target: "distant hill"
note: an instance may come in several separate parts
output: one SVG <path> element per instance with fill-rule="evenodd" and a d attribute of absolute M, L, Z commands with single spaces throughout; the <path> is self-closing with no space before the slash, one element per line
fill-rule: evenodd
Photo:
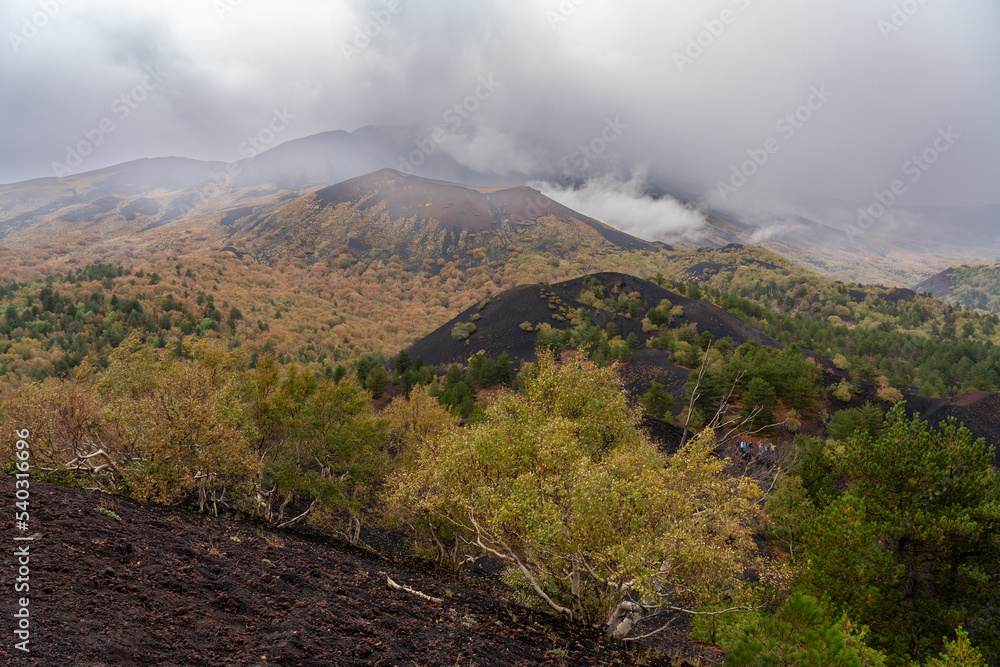
<path fill-rule="evenodd" d="M 967 308 L 976 308 L 1000 314 L 1000 264 L 966 265 L 949 268 L 917 284 L 914 289 L 921 292 L 929 292 L 935 296 L 949 302 L 958 303 Z"/>
<path fill-rule="evenodd" d="M 356 258 L 387 261 L 396 256 L 407 268 L 419 267 L 424 260 L 459 259 L 472 264 L 506 260 L 513 254 L 528 250 L 566 255 L 582 251 L 660 250 L 668 247 L 643 241 L 576 212 L 527 187 L 478 187 L 408 176 L 392 169 L 383 169 L 275 205 L 242 209 L 227 226 L 227 239 L 234 245 L 242 244 L 254 258 L 336 256 L 336 249 L 345 245 Z"/>
<path fill-rule="evenodd" d="M 691 248 L 700 245 L 723 246 L 729 242 L 762 247 L 826 276 L 849 282 L 878 283 L 894 286 L 908 286 L 948 267 L 963 263 L 991 261 L 1000 254 L 1000 205 L 977 207 L 939 207 L 897 206 L 883 216 L 858 226 L 860 203 L 814 198 L 793 205 L 784 205 L 774 212 L 747 212 L 727 213 L 711 210 L 697 240 L 677 240 L 676 245 Z"/>
<path fill-rule="evenodd" d="M 423 137 L 421 128 L 409 126 L 366 126 L 352 132 L 340 131 L 325 132 L 282 143 L 246 161 L 235 181 L 238 188 L 273 184 L 282 189 L 303 191 L 347 180 L 385 168 L 412 170 L 417 176 L 478 185 L 521 184 L 522 179 L 502 178 L 492 174 L 483 174 L 460 164 L 445 151 L 436 149 L 431 152 L 420 151 L 421 159 L 412 161 L 408 158 L 418 149 L 417 141 Z"/>
<path fill-rule="evenodd" d="M 588 276 L 603 285 L 606 295 L 631 295 L 645 305 L 631 318 L 579 302 L 587 278 L 582 277 L 548 286 L 537 284 L 520 286 L 492 297 L 484 306 L 474 305 L 411 346 L 409 354 L 445 371 L 451 364 L 465 365 L 470 357 L 481 351 L 493 359 L 506 350 L 516 367 L 520 361 L 535 360 L 535 327 L 545 323 L 557 330 L 571 329 L 573 324 L 567 319 L 553 319 L 555 315 L 583 308 L 594 325 L 604 328 L 613 321 L 623 339 L 634 333 L 641 343 L 630 362 L 619 366 L 627 391 L 634 397 L 642 396 L 654 381 L 664 385 L 674 398 L 676 410 L 680 408 L 690 370 L 672 363 L 670 355 L 664 351 L 648 349 L 646 343 L 652 335 L 642 331 L 642 320 L 649 308 L 658 306 L 663 299 L 683 308 L 683 315 L 674 320 L 673 327 L 694 327 L 697 332 L 710 332 L 715 339 L 730 337 L 737 346 L 754 337 L 766 346 L 781 347 L 778 342 L 714 305 L 666 290 L 652 282 L 621 273 L 599 273 Z M 475 333 L 465 340 L 457 340 L 451 335 L 455 325 L 471 321 L 476 327 Z"/>
<path fill-rule="evenodd" d="M 187 199 L 192 206 L 195 202 L 193 189 L 211 179 L 211 173 L 224 169 L 224 164 L 177 158 L 159 158 L 138 160 L 96 171 L 60 178 L 44 178 L 0 187 L 0 239 L 7 243 L 20 241 L 29 242 L 44 238 L 56 242 L 62 235 L 68 239 L 86 236 L 88 231 L 126 233 L 154 223 L 165 223 L 177 217 L 180 211 L 178 204 Z"/>
<path fill-rule="evenodd" d="M 480 352 L 495 360 L 505 350 L 516 367 L 520 361 L 534 361 L 538 325 L 546 324 L 558 331 L 574 327 L 565 314 L 583 308 L 592 324 L 604 328 L 613 321 L 623 339 L 634 332 L 640 344 L 629 362 L 619 364 L 618 368 L 627 392 L 636 401 L 654 381 L 664 385 L 673 398 L 675 414 L 681 409 L 687 380 L 694 369 L 678 366 L 667 352 L 645 347 L 652 334 L 643 333 L 641 321 L 651 307 L 656 307 L 663 299 L 683 308 L 683 314 L 671 324 L 671 328 L 692 327 L 697 333 L 708 332 L 717 340 L 728 337 L 737 346 L 753 338 L 770 347 L 781 348 L 781 344 L 742 320 L 708 302 L 689 298 L 662 288 L 654 283 L 626 274 L 606 272 L 549 285 L 538 284 L 524 285 L 503 292 L 468 308 L 409 348 L 410 357 L 437 366 L 442 373 L 452 364 L 466 366 L 470 358 Z M 950 399 L 930 398 L 904 393 L 908 413 L 936 425 L 950 416 L 966 424 L 975 438 L 983 437 L 987 445 L 998 447 L 997 460 L 1000 465 L 1000 392 L 970 392 Z M 587 305 L 579 299 L 589 280 L 597 280 L 609 296 L 629 295 L 644 304 L 631 318 Z M 861 381 L 857 395 L 847 404 L 838 403 L 830 409 L 859 407 L 868 401 L 879 405 L 878 385 Z M 829 360 L 808 350 L 802 352 L 826 370 L 823 382 L 831 387 L 849 374 L 835 367 Z M 451 334 L 456 325 L 474 324 L 476 329 L 468 338 L 459 340 Z M 895 290 L 891 293 L 903 299 L 915 294 L 910 290 Z"/>
<path fill-rule="evenodd" d="M 954 267 L 952 267 L 933 275 L 914 286 L 915 290 L 921 292 L 929 292 L 935 296 L 942 299 L 947 299 L 953 296 L 954 292 L 951 277 L 955 270 Z"/>
<path fill-rule="evenodd" d="M 213 180 L 225 172 L 224 165 L 185 160 L 163 159 L 141 161 L 60 180 L 46 179 L 0 188 L 0 242 L 9 247 L 43 247 L 54 260 L 106 259 L 141 250 L 186 255 L 227 251 L 256 263 L 336 261 L 347 252 L 351 261 L 400 261 L 407 270 L 437 270 L 439 260 L 463 262 L 466 266 L 505 261 L 525 251 L 562 257 L 640 250 L 655 252 L 671 249 L 663 244 L 643 241 L 574 211 L 526 186 L 471 186 L 407 175 L 387 168 L 303 193 L 298 188 L 321 173 L 262 184 L 250 176 L 263 173 L 261 163 L 234 177 L 225 188 Z"/>
<path fill-rule="evenodd" d="M 169 157 L 137 160 L 98 170 L 52 178 L 43 178 L 0 186 L 0 243 L 13 248 L 46 247 L 45 259 L 56 265 L 67 260 L 109 259 L 122 251 L 165 250 L 181 254 L 214 252 L 227 245 L 226 223 L 247 207 L 272 206 L 314 190 L 385 168 L 403 166 L 402 156 L 411 155 L 424 129 L 413 127 L 368 126 L 352 132 L 327 132 L 279 144 L 255 155 L 228 162 Z M 443 149 L 421 159 L 415 175 L 484 185 L 515 184 L 525 181 L 478 173 L 459 164 Z"/>

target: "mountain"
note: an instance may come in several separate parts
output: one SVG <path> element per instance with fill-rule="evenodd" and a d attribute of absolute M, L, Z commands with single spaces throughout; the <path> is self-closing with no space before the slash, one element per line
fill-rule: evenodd
<path fill-rule="evenodd" d="M 290 224 L 307 213 L 288 202 L 367 175 L 395 170 L 397 182 L 405 175 L 481 188 L 489 201 L 470 202 L 449 199 L 433 210 L 442 226 L 460 232 L 458 224 L 440 218 L 468 214 L 461 227 L 473 231 L 489 218 L 501 225 L 504 218 L 517 227 L 519 217 L 538 219 L 531 213 L 552 206 L 551 200 L 538 200 L 534 208 L 527 204 L 538 194 L 517 189 L 536 180 L 559 182 L 563 187 L 585 185 L 556 170 L 544 156 L 560 152 L 541 139 L 523 136 L 512 137 L 517 154 L 533 157 L 516 171 L 472 159 L 459 136 L 435 140 L 433 132 L 419 127 L 366 126 L 352 132 L 332 131 L 292 140 L 227 163 L 175 158 L 142 159 L 91 172 L 0 186 L 0 241 L 9 248 L 41 248 L 30 260 L 55 264 L 75 258 L 107 258 L 114 254 L 150 250 L 206 254 L 246 240 L 256 242 L 257 252 L 248 247 L 239 252 L 254 259 L 295 256 L 313 241 L 282 229 L 283 239 L 300 247 L 289 256 L 278 245 L 235 223 L 247 218 L 258 224 L 279 208 Z M 761 246 L 823 274 L 840 280 L 908 286 L 950 266 L 972 262 L 991 262 L 1000 254 L 999 205 L 974 208 L 894 206 L 877 217 L 859 222 L 859 203 L 812 197 L 768 208 L 725 211 L 703 205 L 697 188 L 650 175 L 645 193 L 652 198 L 670 196 L 702 210 L 706 221 L 696 234 L 664 240 L 685 250 L 736 243 Z M 387 197 L 389 219 L 430 219 L 418 214 L 418 202 L 406 202 L 404 193 L 392 193 L 370 180 L 324 194 L 311 204 L 325 208 L 346 204 L 358 210 L 374 208 L 357 200 L 365 192 Z M 447 246 L 428 229 L 423 249 L 432 256 Z M 553 207 L 555 217 L 573 218 L 595 228 L 585 211 L 569 216 Z M 599 234 L 617 246 L 625 241 L 605 228 Z M 383 243 L 373 243 L 374 257 L 383 257 Z M 456 253 L 481 248 L 454 243 Z M 653 245 L 632 239 L 630 248 Z M 443 209 L 452 200 L 452 211 Z"/>
<path fill-rule="evenodd" d="M 420 141 L 425 131 L 414 127 L 367 126 L 353 132 L 331 131 L 286 142 L 257 153 L 246 147 L 251 156 L 230 162 L 206 161 L 174 157 L 141 159 L 98 170 L 54 178 L 43 178 L 0 186 L 0 236 L 33 219 L 42 219 L 61 208 L 91 204 L 108 196 L 122 201 L 142 197 L 163 197 L 175 192 L 193 194 L 188 203 L 197 206 L 235 191 L 244 196 L 248 191 L 277 193 L 288 191 L 298 193 L 340 182 L 384 168 L 401 168 L 420 176 L 482 185 L 521 184 L 526 178 L 513 179 L 484 174 L 463 166 L 432 142 L 433 149 Z M 97 214 L 106 214 L 113 208 L 109 199 L 93 210 Z M 421 146 L 426 147 L 418 160 L 415 154 Z"/>
<path fill-rule="evenodd" d="M 214 171 L 223 169 L 223 163 L 205 162 L 183 158 L 160 158 L 138 160 L 91 172 L 59 178 L 47 178 L 0 186 L 0 238 L 7 242 L 68 232 L 66 223 L 72 223 L 72 229 L 91 227 L 117 216 L 121 227 L 126 228 L 139 217 L 165 222 L 172 218 L 164 217 L 178 193 L 186 192 L 209 181 Z"/>
<path fill-rule="evenodd" d="M 718 246 L 733 243 L 762 247 L 826 276 L 849 282 L 876 283 L 902 287 L 912 285 L 937 272 L 960 263 L 990 261 L 1000 254 L 1000 236 L 996 231 L 1000 218 L 1000 206 L 973 208 L 951 207 L 898 207 L 872 223 L 859 226 L 857 208 L 852 203 L 817 200 L 791 210 L 766 213 L 745 212 L 739 215 L 710 210 L 697 242 L 667 239 L 677 246 L 692 248 L 698 244 Z"/>
<path fill-rule="evenodd" d="M 458 259 L 474 264 L 505 260 L 527 248 L 543 253 L 574 254 L 587 247 L 588 251 L 657 250 L 666 246 L 644 242 L 565 207 L 529 187 L 477 187 L 408 176 L 392 169 L 384 169 L 274 205 L 233 210 L 218 223 L 227 227 L 226 243 L 244 248 L 258 260 L 274 257 L 336 257 L 337 248 L 347 247 L 355 257 L 387 261 L 396 257 L 412 269 L 425 260 Z"/>
<path fill-rule="evenodd" d="M 272 205 L 305 193 L 388 167 L 406 167 L 418 175 L 483 185 L 516 184 L 524 182 L 483 174 L 463 166 L 432 142 L 427 152 L 414 156 L 424 131 L 418 128 L 368 126 L 352 132 L 328 132 L 294 140 L 228 163 L 174 157 L 142 159 L 84 173 L 0 185 L 0 242 L 10 247 L 49 246 L 45 259 L 58 262 L 69 257 L 146 246 L 156 249 L 176 239 L 152 237 L 144 232 L 170 224 L 187 223 L 191 236 L 202 236 L 200 251 L 218 250 L 210 224 L 224 218 L 230 210 L 249 205 Z M 406 156 L 413 157 L 414 167 Z"/>
<path fill-rule="evenodd" d="M 387 168 L 300 195 L 291 183 L 234 187 L 217 196 L 208 197 L 201 179 L 219 165 L 176 160 L 159 160 L 134 163 L 57 182 L 50 179 L 29 183 L 29 187 L 0 189 L 0 207 L 10 214 L 0 225 L 0 237 L 7 246 L 44 246 L 59 259 L 94 255 L 95 249 L 110 255 L 141 250 L 196 254 L 226 251 L 258 263 L 335 261 L 348 251 L 355 260 L 388 262 L 395 257 L 410 269 L 434 269 L 438 260 L 478 264 L 507 261 L 511 256 L 527 251 L 568 255 L 644 250 L 654 252 L 670 248 L 662 244 L 645 242 L 574 211 L 525 186 L 472 186 L 411 176 Z"/>
<path fill-rule="evenodd" d="M 413 126 L 366 126 L 352 132 L 340 131 L 326 132 L 286 142 L 269 149 L 243 162 L 235 181 L 237 188 L 273 184 L 280 188 L 301 191 L 343 181 L 385 168 L 392 168 L 423 177 L 478 185 L 523 184 L 526 177 L 511 178 L 478 172 L 458 162 L 435 142 L 426 137 L 426 131 Z"/>

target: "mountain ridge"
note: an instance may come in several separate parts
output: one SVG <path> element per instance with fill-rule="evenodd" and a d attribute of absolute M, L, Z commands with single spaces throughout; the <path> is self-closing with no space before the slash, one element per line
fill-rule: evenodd
<path fill-rule="evenodd" d="M 497 175 L 465 167 L 442 145 L 424 152 L 418 168 L 404 158 L 418 148 L 426 130 L 418 127 L 366 126 L 353 131 L 333 130 L 268 146 L 252 157 L 226 162 L 177 157 L 145 158 L 61 178 L 42 178 L 0 186 L 0 240 L 19 245 L 64 245 L 82 255 L 94 236 L 101 237 L 96 246 L 167 248 L 176 238 L 139 239 L 135 234 L 176 223 L 187 225 L 191 238 L 207 236 L 199 251 L 214 252 L 239 240 L 205 230 L 238 208 L 272 206 L 385 169 L 413 168 L 415 177 L 499 189 L 522 186 L 539 177 L 573 188 L 584 183 L 566 181 L 568 176 L 545 173 Z M 991 260 L 1000 250 L 1000 237 L 991 232 L 1000 216 L 1000 206 L 964 208 L 898 206 L 860 234 L 847 233 L 842 223 L 858 217 L 853 203 L 819 199 L 781 212 L 725 211 L 700 205 L 706 222 L 693 236 L 663 239 L 672 246 L 688 249 L 736 242 L 764 247 L 825 275 L 843 280 L 909 286 L 955 264 Z M 674 196 L 689 205 L 699 204 L 691 187 L 674 187 L 660 178 L 645 185 L 648 197 Z M 634 244 L 618 231 L 615 244 Z M 585 211 L 573 216 L 593 227 Z M 194 249 L 189 241 L 184 243 L 187 253 Z M 255 258 L 265 256 L 241 252 Z"/>

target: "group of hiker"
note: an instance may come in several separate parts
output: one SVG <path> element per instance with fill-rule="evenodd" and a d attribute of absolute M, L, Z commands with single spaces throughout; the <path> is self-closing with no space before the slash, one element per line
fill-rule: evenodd
<path fill-rule="evenodd" d="M 739 448 L 742 453 L 748 456 L 757 456 L 767 450 L 773 450 L 775 445 L 770 445 L 765 442 L 757 442 L 739 441 Z"/>

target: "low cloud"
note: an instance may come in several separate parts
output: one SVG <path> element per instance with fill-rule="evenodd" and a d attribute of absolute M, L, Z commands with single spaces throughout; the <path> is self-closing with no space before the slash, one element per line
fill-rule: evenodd
<path fill-rule="evenodd" d="M 441 150 L 462 165 L 480 173 L 504 176 L 537 173 L 542 167 L 540 156 L 531 154 L 517 139 L 512 133 L 503 131 L 491 126 L 476 126 L 463 132 L 450 134 L 447 139 L 441 146 Z"/>
<path fill-rule="evenodd" d="M 279 107 L 295 111 L 295 125 L 282 140 L 371 126 L 440 128 L 456 137 L 434 147 L 499 180 L 579 178 L 581 182 L 607 171 L 647 165 L 653 190 L 690 200 L 719 190 L 719 183 L 747 182 L 723 203 L 737 205 L 755 196 L 812 194 L 862 205 L 906 175 L 906 166 L 938 141 L 939 129 L 952 127 L 962 138 L 915 183 L 895 206 L 978 206 L 999 204 L 995 180 L 1000 108 L 1000 40 L 995 39 L 1000 7 L 996 0 L 918 3 L 887 0 L 808 3 L 792 0 L 689 0 L 618 3 L 575 0 L 431 0 L 300 0 L 290 3 L 231 0 L 123 3 L 112 0 L 4 0 L 0 5 L 0 111 L 0 183 L 45 176 L 108 115 L 111 101 L 134 89 L 150 66 L 170 75 L 90 157 L 83 169 L 95 169 L 138 158 L 170 155 L 223 161 Z M 821 110 L 807 106 L 814 90 L 834 93 Z M 919 12 L 893 20 L 895 5 L 920 6 Z"/>
<path fill-rule="evenodd" d="M 755 230 L 748 239 L 751 244 L 757 244 L 776 236 L 780 237 L 793 232 L 797 232 L 807 230 L 804 225 L 793 223 L 778 223 L 765 226 Z"/>
<path fill-rule="evenodd" d="M 625 180 L 613 173 L 589 179 L 581 188 L 566 187 L 547 182 L 538 182 L 530 184 L 547 196 L 578 212 L 601 221 L 634 236 L 651 241 L 666 241 L 680 237 L 696 237 L 698 232 L 706 223 L 705 216 L 698 210 L 669 197 L 657 198 L 647 194 L 648 186 L 645 170 L 636 170 Z"/>

